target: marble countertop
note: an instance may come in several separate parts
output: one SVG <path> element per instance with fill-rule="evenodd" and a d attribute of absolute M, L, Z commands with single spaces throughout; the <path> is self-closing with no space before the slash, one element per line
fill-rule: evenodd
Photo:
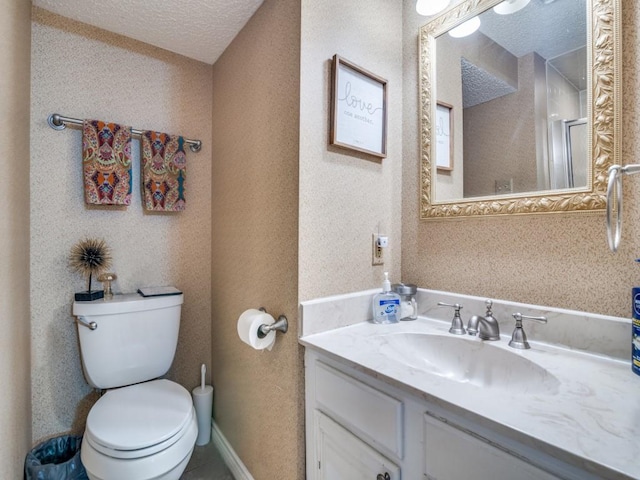
<path fill-rule="evenodd" d="M 300 337 L 300 344 L 337 359 L 422 399 L 469 414 L 475 422 L 506 433 L 524 444 L 574 465 L 602 478 L 639 479 L 640 473 L 640 402 L 635 395 L 640 393 L 640 378 L 631 372 L 630 362 L 532 341 L 530 350 L 516 350 L 508 347 L 509 336 L 503 335 L 499 342 L 489 342 L 494 346 L 527 358 L 550 373 L 559 381 L 556 388 L 549 391 L 529 391 L 525 388 L 490 388 L 452 380 L 380 353 L 386 335 L 402 333 L 424 333 L 456 337 L 448 333 L 449 323 L 420 316 L 417 321 L 388 325 L 376 325 L 368 321 Z M 478 339 L 467 336 L 468 341 L 483 342 Z"/>

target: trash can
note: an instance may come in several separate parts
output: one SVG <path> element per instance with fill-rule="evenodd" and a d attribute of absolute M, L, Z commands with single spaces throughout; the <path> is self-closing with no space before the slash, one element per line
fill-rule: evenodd
<path fill-rule="evenodd" d="M 25 471 L 24 480 L 88 480 L 86 472 L 80 458 L 80 451 L 82 436 L 65 435 L 47 440 L 38 445 L 28 453 L 25 459 Z"/>

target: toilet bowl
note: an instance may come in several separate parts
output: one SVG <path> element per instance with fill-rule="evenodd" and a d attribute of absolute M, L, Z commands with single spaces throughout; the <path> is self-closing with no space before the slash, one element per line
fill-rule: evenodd
<path fill-rule="evenodd" d="M 89 414 L 81 449 L 81 459 L 91 480 L 125 479 L 138 480 L 178 480 L 191 456 L 197 434 L 197 421 L 189 392 L 181 386 L 168 380 L 156 380 L 109 391 L 94 405 Z"/>
<path fill-rule="evenodd" d="M 107 391 L 89 411 L 81 447 L 81 459 L 90 480 L 179 480 L 193 452 L 198 431 L 196 416 L 190 393 L 176 382 L 156 378 L 166 373 L 174 357 L 177 341 L 182 295 L 147 299 L 136 294 L 115 296 L 112 302 L 75 302 L 73 310 L 78 319 L 79 336 L 84 373 L 90 385 Z"/>

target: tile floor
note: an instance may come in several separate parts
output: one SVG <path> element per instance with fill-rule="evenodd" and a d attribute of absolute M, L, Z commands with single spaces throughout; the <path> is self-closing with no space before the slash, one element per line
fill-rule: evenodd
<path fill-rule="evenodd" d="M 226 466 L 218 451 L 211 441 L 208 445 L 202 446 L 196 446 L 189 463 L 184 473 L 180 480 L 234 480 L 234 477 Z"/>

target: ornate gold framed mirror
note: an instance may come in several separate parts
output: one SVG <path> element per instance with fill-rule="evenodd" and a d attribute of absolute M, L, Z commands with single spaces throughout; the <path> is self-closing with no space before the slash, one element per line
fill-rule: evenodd
<path fill-rule="evenodd" d="M 603 211 L 606 207 L 607 170 L 611 164 L 619 163 L 620 141 L 620 0 L 466 0 L 454 6 L 420 29 L 421 185 L 420 214 L 422 219 L 496 215 Z M 444 129 L 437 104 L 451 105 L 450 113 L 456 124 Z M 436 167 L 450 155 L 454 166 L 451 170 Z M 475 23 L 473 34 L 456 35 L 459 30 Z M 447 138 L 448 132 L 455 132 L 455 138 Z M 448 146 L 439 151 L 438 143 Z"/>

